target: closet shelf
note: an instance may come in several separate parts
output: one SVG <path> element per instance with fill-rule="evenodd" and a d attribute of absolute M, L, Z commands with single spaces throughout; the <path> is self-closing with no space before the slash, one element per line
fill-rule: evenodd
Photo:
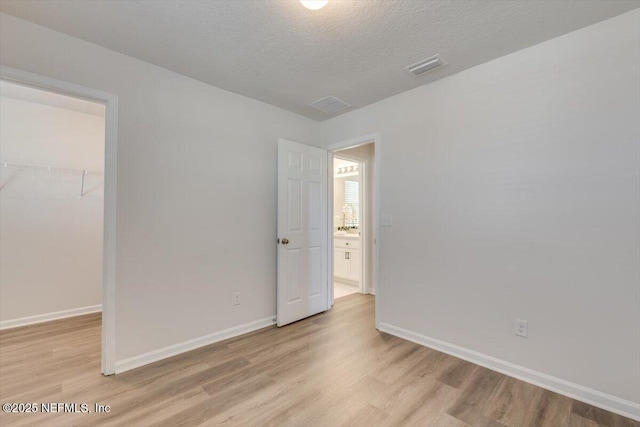
<path fill-rule="evenodd" d="M 33 171 L 40 171 L 62 173 L 68 174 L 89 175 L 103 175 L 104 171 L 98 171 L 82 169 L 62 168 L 48 165 L 32 164 L 23 163 L 7 162 L 0 162 L 0 166 L 4 168 L 8 168 L 15 169 Z"/>
<path fill-rule="evenodd" d="M 99 171 L 83 169 L 63 168 L 47 165 L 7 162 L 0 162 L 0 166 L 4 168 L 40 172 L 50 172 L 77 175 L 81 175 L 80 190 L 80 197 L 83 197 L 84 193 L 84 186 L 85 176 L 90 175 L 101 176 L 105 173 L 103 171 Z"/>

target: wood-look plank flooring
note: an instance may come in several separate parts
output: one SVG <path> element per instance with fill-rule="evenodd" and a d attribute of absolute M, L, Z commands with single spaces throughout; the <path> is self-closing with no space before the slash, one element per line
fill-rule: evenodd
<path fill-rule="evenodd" d="M 209 346 L 115 376 L 105 377 L 100 374 L 100 314 L 95 314 L 0 332 L 0 402 L 36 402 L 97 403 L 111 405 L 110 413 L 0 414 L 0 426 L 298 426 L 302 427 L 363 426 L 511 426 L 640 427 L 639 423 L 439 352 L 378 331 L 374 327 L 374 297 L 356 294 L 339 299 L 331 311 L 282 328 L 271 327 Z"/>

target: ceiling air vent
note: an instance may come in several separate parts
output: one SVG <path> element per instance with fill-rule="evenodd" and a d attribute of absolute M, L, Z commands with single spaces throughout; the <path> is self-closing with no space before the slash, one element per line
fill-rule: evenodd
<path fill-rule="evenodd" d="M 447 63 L 438 53 L 436 55 L 403 68 L 408 72 L 415 77 L 417 77 L 423 74 L 446 65 Z"/>
<path fill-rule="evenodd" d="M 328 96 L 312 102 L 309 106 L 313 107 L 328 114 L 332 114 L 345 109 L 351 107 L 351 105 L 333 96 Z"/>

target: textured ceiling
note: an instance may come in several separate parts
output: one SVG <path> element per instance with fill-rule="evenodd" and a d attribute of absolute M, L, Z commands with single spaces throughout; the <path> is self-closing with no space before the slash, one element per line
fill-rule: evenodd
<path fill-rule="evenodd" d="M 357 108 L 504 55 L 639 7 L 640 1 L 409 1 L 330 0 L 326 7 L 318 11 L 307 10 L 296 0 L 249 1 L 241 0 L 221 1 L 135 0 L 108 1 L 50 0 L 0 0 L 0 11 L 86 40 L 234 92 L 319 120 L 333 117 L 308 106 L 311 101 L 332 94 Z M 405 73 L 403 67 L 437 53 L 441 54 L 450 65 L 417 78 Z"/>

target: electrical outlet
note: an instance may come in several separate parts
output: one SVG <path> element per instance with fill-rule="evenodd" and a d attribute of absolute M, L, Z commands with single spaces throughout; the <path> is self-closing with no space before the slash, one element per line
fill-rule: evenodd
<path fill-rule="evenodd" d="M 527 320 L 515 319 L 515 335 L 527 338 L 528 336 L 528 324 Z"/>
<path fill-rule="evenodd" d="M 239 305 L 241 303 L 240 292 L 235 292 L 234 295 L 233 301 L 233 305 Z"/>
<path fill-rule="evenodd" d="M 388 214 L 383 214 L 381 217 L 381 226 L 386 226 L 388 227 L 393 225 L 392 215 Z"/>

